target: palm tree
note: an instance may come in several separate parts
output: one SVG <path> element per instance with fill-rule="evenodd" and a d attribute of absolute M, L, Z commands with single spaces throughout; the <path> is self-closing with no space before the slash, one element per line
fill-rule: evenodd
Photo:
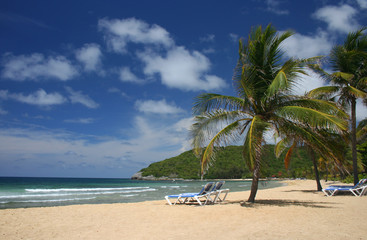
<path fill-rule="evenodd" d="M 335 104 L 323 100 L 313 99 L 291 95 L 291 90 L 300 74 L 305 74 L 302 67 L 314 59 L 302 60 L 289 59 L 282 62 L 282 53 L 280 47 L 283 41 L 292 35 L 290 30 L 278 35 L 274 27 L 268 25 L 264 30 L 261 26 L 252 30 L 246 43 L 242 38 L 239 43 L 239 58 L 233 78 L 234 87 L 238 97 L 210 93 L 206 93 L 198 96 L 192 110 L 196 116 L 192 127 L 193 147 L 196 154 L 201 155 L 202 175 L 215 157 L 215 151 L 218 150 L 217 146 L 225 145 L 233 141 L 243 141 L 243 157 L 247 165 L 253 172 L 253 177 L 249 202 L 254 202 L 258 187 L 261 163 L 261 156 L 264 140 L 264 134 L 270 130 L 275 131 L 280 137 L 302 135 L 311 141 L 318 141 L 316 135 L 310 133 L 309 129 L 329 128 L 331 132 L 347 128 L 344 120 L 340 118 L 343 114 Z"/>
<path fill-rule="evenodd" d="M 331 97 L 340 103 L 344 107 L 350 107 L 351 115 L 350 113 L 351 123 L 350 137 L 351 139 L 354 182 L 356 185 L 359 181 L 358 176 L 357 151 L 356 128 L 356 102 L 358 98 L 365 99 L 367 98 L 367 35 L 363 33 L 366 29 L 365 27 L 353 32 L 349 33 L 343 45 L 338 45 L 333 48 L 330 55 L 331 66 L 334 73 L 330 74 L 327 73 L 317 66 L 314 69 L 334 85 L 330 86 L 326 86 L 315 89 L 310 92 L 310 96 L 318 96 Z"/>
<path fill-rule="evenodd" d="M 335 134 L 335 133 L 326 131 L 326 129 L 313 129 L 304 129 L 304 131 L 308 131 L 308 135 L 314 138 L 304 138 L 304 135 L 292 136 L 287 136 L 282 139 L 276 144 L 275 149 L 275 153 L 278 159 L 282 152 L 288 149 L 284 160 L 285 168 L 288 169 L 294 149 L 298 146 L 305 146 L 311 158 L 313 164 L 317 188 L 317 192 L 322 190 L 318 168 L 318 163 L 316 157 L 316 152 L 320 157 L 320 159 L 328 160 L 334 163 L 335 166 L 338 167 L 340 172 L 345 172 L 346 170 L 340 167 L 345 161 L 344 152 L 345 154 L 345 134 Z"/>

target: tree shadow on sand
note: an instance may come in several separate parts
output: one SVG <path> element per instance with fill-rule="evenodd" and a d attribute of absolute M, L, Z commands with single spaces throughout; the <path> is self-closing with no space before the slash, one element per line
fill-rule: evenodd
<path fill-rule="evenodd" d="M 288 190 L 286 191 L 282 191 L 285 192 L 296 192 L 309 193 L 318 194 L 322 193 L 322 191 L 312 190 Z"/>
<path fill-rule="evenodd" d="M 328 202 L 324 202 L 304 201 L 293 200 L 277 199 L 259 199 L 261 200 L 256 200 L 256 202 L 255 203 L 251 203 L 243 201 L 228 201 L 225 203 L 221 203 L 224 204 L 239 204 L 243 207 L 251 208 L 255 208 L 263 206 L 275 206 L 280 207 L 299 206 L 303 207 L 320 208 L 333 208 L 329 205 L 333 203 Z"/>

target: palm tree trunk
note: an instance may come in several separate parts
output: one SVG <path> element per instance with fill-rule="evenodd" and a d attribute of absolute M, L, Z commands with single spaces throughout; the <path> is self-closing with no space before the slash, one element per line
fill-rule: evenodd
<path fill-rule="evenodd" d="M 255 167 L 253 173 L 253 178 L 251 188 L 251 192 L 249 197 L 248 202 L 254 203 L 258 188 L 258 185 L 260 173 L 260 162 L 257 160 L 255 163 Z"/>
<path fill-rule="evenodd" d="M 314 168 L 316 181 L 317 187 L 317 191 L 322 191 L 322 187 L 320 181 L 319 173 L 317 165 L 317 160 L 316 162 L 315 154 L 312 150 L 312 149 L 309 148 L 309 153 L 310 153 Z"/>
<path fill-rule="evenodd" d="M 357 152 L 356 129 L 356 99 L 354 98 L 352 98 L 351 103 L 351 133 L 352 151 L 353 170 L 354 180 L 354 184 L 356 184 L 359 182 L 358 173 L 357 156 Z"/>

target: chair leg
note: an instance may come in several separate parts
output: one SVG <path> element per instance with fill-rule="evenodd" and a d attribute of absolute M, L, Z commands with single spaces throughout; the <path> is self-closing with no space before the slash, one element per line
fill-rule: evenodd
<path fill-rule="evenodd" d="M 171 205 L 172 205 L 171 201 L 170 201 L 168 196 L 165 196 L 165 198 L 170 206 Z"/>
<path fill-rule="evenodd" d="M 200 204 L 201 207 L 202 205 L 202 204 L 198 197 L 196 196 L 194 197 L 199 204 Z"/>

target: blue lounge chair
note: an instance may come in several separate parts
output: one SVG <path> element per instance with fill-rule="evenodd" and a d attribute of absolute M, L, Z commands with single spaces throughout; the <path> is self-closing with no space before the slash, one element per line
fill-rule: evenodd
<path fill-rule="evenodd" d="M 327 189 L 322 189 L 322 190 L 326 196 L 334 196 L 336 193 L 341 192 L 350 192 L 354 195 L 357 196 L 361 196 L 367 193 L 367 179 L 362 179 L 354 186 L 337 186 L 333 185 L 326 188 Z"/>
<path fill-rule="evenodd" d="M 214 184 L 213 182 L 210 182 L 206 184 L 199 193 L 184 193 L 175 195 L 171 195 L 165 196 L 165 198 L 169 204 L 170 205 L 175 205 L 178 203 L 185 203 L 190 200 L 194 200 L 198 202 L 200 206 L 201 205 L 204 205 L 208 203 L 213 201 L 210 196 L 212 191 L 212 188 Z M 176 201 L 172 203 L 169 199 L 171 198 L 175 198 L 177 200 Z M 200 201 L 200 198 L 204 198 L 205 200 L 205 202 Z"/>

